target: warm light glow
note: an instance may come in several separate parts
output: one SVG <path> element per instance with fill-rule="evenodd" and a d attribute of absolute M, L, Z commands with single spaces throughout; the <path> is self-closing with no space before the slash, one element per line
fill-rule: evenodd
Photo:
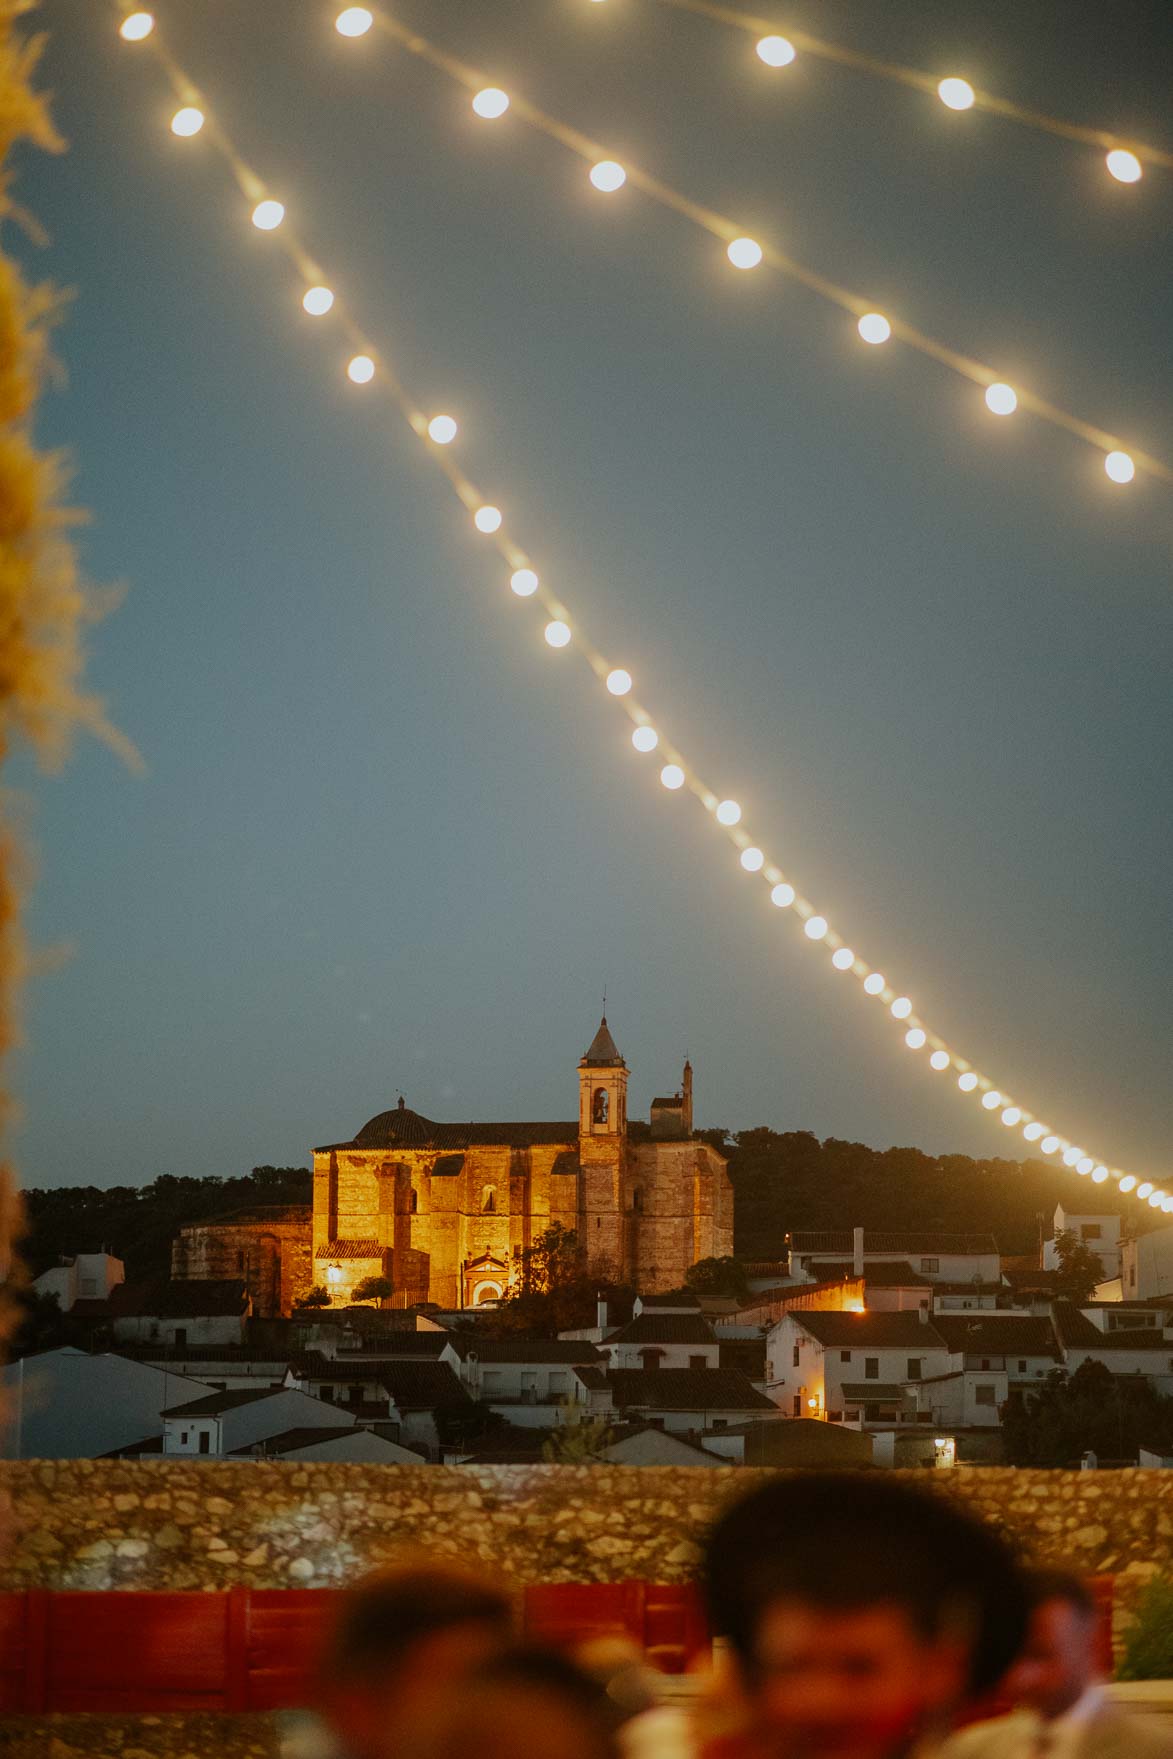
<path fill-rule="evenodd" d="M 912 1028 L 905 1034 L 905 1042 L 909 1049 L 918 1050 L 923 1047 L 926 1041 L 926 1034 L 922 1028 Z"/>
<path fill-rule="evenodd" d="M 365 7 L 351 6 L 339 13 L 335 21 L 335 27 L 339 34 L 349 38 L 356 38 L 365 34 L 372 28 L 373 16 Z"/>
<path fill-rule="evenodd" d="M 1145 1181 L 1137 1187 L 1136 1194 L 1139 1200 L 1146 1200 L 1149 1196 L 1153 1189 L 1152 1182 Z"/>
<path fill-rule="evenodd" d="M 375 371 L 374 361 L 368 356 L 359 354 L 350 360 L 347 367 L 347 374 L 351 381 L 357 384 L 367 384 L 373 378 Z"/>
<path fill-rule="evenodd" d="M 1104 1183 L 1109 1177 L 1109 1171 L 1107 1167 L 1101 1164 L 1096 1166 L 1092 1174 L 1093 1183 L 1100 1184 Z"/>
<path fill-rule="evenodd" d="M 937 1071 L 942 1071 L 949 1067 L 950 1059 L 949 1053 L 942 1049 L 933 1052 L 930 1058 L 930 1066 Z"/>
<path fill-rule="evenodd" d="M 1095 1164 L 1093 1158 L 1088 1156 L 1082 1156 L 1076 1164 L 1076 1170 L 1079 1175 L 1086 1176 L 1091 1173 Z"/>
<path fill-rule="evenodd" d="M 571 639 L 571 632 L 569 626 L 561 620 L 554 620 L 547 624 L 544 633 L 545 642 L 554 649 L 561 649 L 568 645 Z"/>
<path fill-rule="evenodd" d="M 739 803 L 731 799 L 725 799 L 719 803 L 716 809 L 717 821 L 726 826 L 735 826 L 740 820 L 742 813 Z"/>
<path fill-rule="evenodd" d="M 891 326 L 889 320 L 879 312 L 869 312 L 859 318 L 857 327 L 859 335 L 867 343 L 877 345 L 885 342 L 891 337 Z"/>
<path fill-rule="evenodd" d="M 760 60 L 768 66 L 775 68 L 786 66 L 796 59 L 796 51 L 793 44 L 781 35 L 768 35 L 759 40 L 756 45 L 756 52 Z"/>
<path fill-rule="evenodd" d="M 864 979 L 863 986 L 866 993 L 873 996 L 881 994 L 886 986 L 886 980 L 880 972 L 872 972 Z"/>
<path fill-rule="evenodd" d="M 1107 454 L 1104 463 L 1105 472 L 1111 480 L 1119 484 L 1126 484 L 1132 481 L 1135 475 L 1135 464 L 1130 455 L 1125 452 L 1117 450 Z"/>
<path fill-rule="evenodd" d="M 302 300 L 303 309 L 309 314 L 315 316 L 324 315 L 330 311 L 334 302 L 334 293 L 327 287 L 318 285 L 307 289 Z"/>
<path fill-rule="evenodd" d="M 664 787 L 670 790 L 677 790 L 683 786 L 685 779 L 684 770 L 676 764 L 667 764 L 661 771 L 660 779 Z"/>
<path fill-rule="evenodd" d="M 1058 1137 L 1052 1134 L 1045 1137 L 1040 1145 L 1041 1152 L 1046 1155 L 1054 1153 L 1059 1146 L 1060 1140 Z"/>
<path fill-rule="evenodd" d="M 484 534 L 493 534 L 502 526 L 503 517 L 499 508 L 488 503 L 477 508 L 474 514 L 474 523 L 478 531 Z"/>
<path fill-rule="evenodd" d="M 273 230 L 282 223 L 285 213 L 283 204 L 272 198 L 263 200 L 256 205 L 251 216 L 253 225 L 263 231 Z"/>
<path fill-rule="evenodd" d="M 1161 1207 L 1165 1199 L 1165 1193 L 1159 1189 L 1153 1191 L 1148 1200 L 1151 1207 L 1156 1208 Z"/>
<path fill-rule="evenodd" d="M 618 190 L 625 184 L 627 175 L 622 165 L 613 160 L 602 160 L 593 165 L 589 172 L 589 178 L 593 186 L 601 192 L 610 193 Z"/>
<path fill-rule="evenodd" d="M 1008 1127 L 1013 1127 L 1018 1124 L 1021 1118 L 1021 1111 L 1018 1107 L 1010 1106 L 1005 1109 L 1002 1114 L 1001 1120 L 1004 1125 Z"/>
<path fill-rule="evenodd" d="M 951 109 L 961 111 L 969 109 L 975 103 L 975 94 L 971 85 L 963 79 L 955 77 L 941 79 L 937 88 L 938 94 L 942 102 Z"/>
<path fill-rule="evenodd" d="M 608 673 L 606 680 L 606 687 L 613 696 L 622 696 L 628 694 L 632 688 L 633 681 L 630 673 L 622 668 L 616 668 Z"/>
<path fill-rule="evenodd" d="M 336 1284 L 342 1280 L 342 1271 L 340 1267 L 336 1265 L 330 1265 L 327 1270 L 327 1278 L 328 1282 Z"/>
<path fill-rule="evenodd" d="M 819 915 L 814 915 L 807 919 L 804 925 L 804 932 L 807 937 L 815 941 L 823 940 L 829 927 L 826 919 Z"/>
<path fill-rule="evenodd" d="M 1131 1175 L 1125 1175 L 1119 1182 L 1119 1191 L 1123 1194 L 1128 1194 L 1134 1189 L 1137 1183 L 1135 1176 Z"/>
<path fill-rule="evenodd" d="M 1002 1100 L 1002 1096 L 997 1089 L 992 1089 L 983 1094 L 982 1103 L 983 1107 L 989 1110 L 993 1110 L 1001 1104 Z"/>
<path fill-rule="evenodd" d="M 840 947 L 832 955 L 832 963 L 835 969 L 842 971 L 850 970 L 854 963 L 854 954 L 852 949 L 848 947 Z"/>
<path fill-rule="evenodd" d="M 428 424 L 428 434 L 432 441 L 440 445 L 450 444 L 456 437 L 458 430 L 458 425 L 454 418 L 445 414 L 440 414 L 433 417 Z"/>
<path fill-rule="evenodd" d="M 1125 149 L 1113 149 L 1106 156 L 1107 169 L 1114 179 L 1123 183 L 1134 183 L 1141 179 L 1143 170 L 1140 160 L 1131 152 Z"/>
<path fill-rule="evenodd" d="M 901 1019 L 908 1017 L 912 1010 L 911 1000 L 904 996 L 896 998 L 892 1003 L 890 1010 L 894 1018 Z"/>
<path fill-rule="evenodd" d="M 782 908 L 790 907 L 794 903 L 796 895 L 794 887 L 787 883 L 781 882 L 773 887 L 770 894 L 772 903 L 777 907 Z"/>
<path fill-rule="evenodd" d="M 170 126 L 172 133 L 181 138 L 187 138 L 198 134 L 204 125 L 205 119 L 203 112 L 195 106 L 185 106 L 176 111 L 171 120 Z"/>
<path fill-rule="evenodd" d="M 959 1088 L 965 1092 L 971 1092 L 978 1086 L 978 1076 L 972 1071 L 966 1071 L 959 1076 L 958 1083 Z"/>
<path fill-rule="evenodd" d="M 477 115 L 485 119 L 497 119 L 508 110 L 510 101 L 508 95 L 499 88 L 488 87 L 481 90 L 472 98 L 472 107 Z"/>
<path fill-rule="evenodd" d="M 511 589 L 519 597 L 530 597 L 537 591 L 539 583 L 539 577 L 532 569 L 522 568 L 513 572 L 510 578 Z"/>
<path fill-rule="evenodd" d="M 742 868 L 748 872 L 759 872 L 764 865 L 765 859 L 763 851 L 755 846 L 749 846 L 741 852 L 740 861 Z"/>
<path fill-rule="evenodd" d="M 985 394 L 985 402 L 991 412 L 1000 416 L 1010 415 L 1016 410 L 1018 401 L 1017 395 L 1011 386 L 1003 382 L 998 382 L 987 387 Z"/>
<path fill-rule="evenodd" d="M 1081 1158 L 1083 1153 L 1082 1149 L 1070 1145 L 1064 1152 L 1062 1157 L 1065 1164 L 1070 1167 L 1074 1167 L 1077 1161 Z"/>
<path fill-rule="evenodd" d="M 127 16 L 120 26 L 120 36 L 129 43 L 144 40 L 154 28 L 154 20 L 152 15 L 145 11 L 138 11 Z"/>
<path fill-rule="evenodd" d="M 1032 1121 L 1025 1126 L 1023 1132 L 1025 1139 L 1032 1142 L 1040 1139 L 1044 1133 L 1044 1126 L 1040 1123 L 1036 1121 Z"/>
<path fill-rule="evenodd" d="M 817 1409 L 818 1405 L 818 1401 L 817 1398 L 812 1397 L 807 1399 L 807 1405 L 809 1409 Z"/>
<path fill-rule="evenodd" d="M 752 269 L 761 263 L 763 255 L 761 246 L 750 237 L 739 237 L 731 242 L 727 248 L 728 259 L 735 267 L 745 270 Z"/>
<path fill-rule="evenodd" d="M 632 743 L 636 750 L 642 753 L 649 753 L 657 747 L 659 740 L 658 734 L 654 728 L 645 725 L 635 728 L 632 734 Z"/>

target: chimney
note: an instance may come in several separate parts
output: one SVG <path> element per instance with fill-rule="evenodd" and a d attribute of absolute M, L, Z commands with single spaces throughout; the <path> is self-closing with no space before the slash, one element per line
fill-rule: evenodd
<path fill-rule="evenodd" d="M 920 1323 L 923 1325 L 928 1325 L 930 1317 L 929 1309 L 927 1304 L 922 1303 L 918 1310 Z"/>
<path fill-rule="evenodd" d="M 862 1227 L 855 1227 L 853 1231 L 853 1275 L 858 1278 L 864 1275 L 864 1231 Z"/>
<path fill-rule="evenodd" d="M 597 1297 L 597 1326 L 601 1333 L 605 1333 L 608 1327 L 608 1303 L 600 1293 Z"/>

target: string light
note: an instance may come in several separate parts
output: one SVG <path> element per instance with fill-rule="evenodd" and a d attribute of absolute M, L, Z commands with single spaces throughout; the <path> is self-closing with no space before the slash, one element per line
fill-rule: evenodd
<path fill-rule="evenodd" d="M 742 810 L 739 803 L 731 799 L 724 799 L 716 806 L 716 815 L 718 822 L 727 827 L 731 827 L 739 823 L 742 815 Z"/>
<path fill-rule="evenodd" d="M 253 225 L 260 230 L 271 231 L 280 226 L 285 216 L 284 205 L 272 198 L 266 198 L 256 204 L 251 215 Z"/>
<path fill-rule="evenodd" d="M 835 969 L 854 969 L 866 994 L 883 998 L 895 1019 L 908 1021 L 904 1042 L 914 1049 L 932 1041 L 931 1067 L 943 1070 L 952 1060 L 962 1070 L 957 1084 L 963 1093 L 982 1087 L 985 1108 L 1006 1107 L 1002 1121 L 1009 1123 L 1008 1111 L 1026 1122 L 1024 1133 L 1033 1142 L 1032 1117 L 960 1060 L 913 1015 L 909 997 L 893 997 L 884 976 L 859 962 L 821 915 L 737 827 L 739 820 L 726 828 L 750 872 L 763 872 L 774 904 L 781 909 L 794 905 L 808 940 L 828 943 Z M 498 537 L 499 550 L 511 565 L 510 585 L 519 598 L 542 594 L 551 619 L 546 626 L 546 640 L 553 646 L 568 646 L 572 635 L 563 608 L 541 587 L 539 578 L 510 538 Z M 492 536 L 498 533 L 502 523 L 500 510 L 480 500 L 473 485 L 447 459 L 443 467 L 455 491 L 470 510 L 479 529 Z M 722 803 L 695 775 L 691 777 L 671 747 L 659 776 L 664 787 L 674 792 L 687 785 L 710 813 Z M 305 249 L 285 228 L 281 242 L 303 284 L 311 283 L 302 301 L 310 311 L 309 293 L 326 294 L 333 305 L 333 294 L 315 278 L 319 273 Z M 255 201 L 263 183 L 238 155 L 221 128 L 212 135 L 245 195 L 255 202 L 254 214 L 267 203 Z M 631 736 L 633 747 L 644 754 L 657 748 L 661 737 L 626 691 L 622 693 L 623 708 L 635 723 Z M 390 371 L 382 381 L 416 435 L 428 434 L 429 418 L 420 412 Z M 623 669 L 611 667 L 581 634 L 576 644 L 599 678 L 608 681 Z M 1057 1135 L 1048 1134 L 1039 1146 L 1045 1155 L 1063 1147 L 1068 1166 L 1086 1160 L 1089 1169 L 1097 1164 Z M 346 370 L 355 383 L 366 383 L 375 375 L 375 359 L 366 352 L 353 355 Z M 179 96 L 192 89 L 190 83 L 160 47 L 158 55 Z M 1122 1191 L 1135 1187 L 1135 1179 L 1105 1165 L 1106 1176 L 1117 1180 Z M 1138 1200 L 1153 1191 L 1150 1183 L 1136 1189 Z M 363 341 L 356 325 L 345 319 L 355 341 Z M 275 224 L 285 215 L 280 203 L 270 203 L 277 212 Z M 1132 456 L 1121 453 L 1130 470 L 1135 467 Z"/>
<path fill-rule="evenodd" d="M 487 87 L 477 92 L 472 99 L 472 108 L 480 118 L 492 120 L 503 116 L 510 107 L 510 98 L 501 88 Z"/>
<path fill-rule="evenodd" d="M 450 444 L 456 437 L 459 428 L 454 418 L 445 414 L 439 414 L 431 418 L 428 424 L 428 435 L 434 443 L 441 445 Z"/>
<path fill-rule="evenodd" d="M 1135 154 L 1125 149 L 1113 149 L 1107 153 L 1105 162 L 1109 173 L 1116 181 L 1127 184 L 1134 183 L 1140 180 L 1143 174 L 1141 162 Z"/>
<path fill-rule="evenodd" d="M 374 22 L 372 13 L 368 9 L 358 6 L 350 6 L 339 13 L 335 20 L 335 27 L 339 34 L 349 38 L 356 38 L 365 35 L 371 28 Z"/>
<path fill-rule="evenodd" d="M 859 334 L 864 341 L 873 345 L 878 345 L 888 341 L 892 333 L 890 321 L 880 312 L 867 312 L 859 318 L 857 328 Z"/>
<path fill-rule="evenodd" d="M 1104 462 L 1105 472 L 1111 480 L 1118 484 L 1126 484 L 1131 482 L 1135 475 L 1135 464 L 1133 459 L 1128 453 L 1121 450 L 1112 450 L 1107 455 Z"/>
<path fill-rule="evenodd" d="M 333 306 L 335 296 L 327 286 L 315 285 L 307 289 L 302 300 L 303 309 L 312 316 L 321 316 L 327 314 Z"/>
<path fill-rule="evenodd" d="M 611 695 L 619 697 L 625 696 L 632 690 L 633 680 L 630 672 L 623 668 L 615 668 L 609 672 L 606 678 L 606 687 Z"/>
<path fill-rule="evenodd" d="M 602 160 L 593 165 L 589 172 L 589 180 L 597 190 L 607 193 L 615 192 L 626 183 L 627 175 L 622 165 L 613 160 Z"/>
<path fill-rule="evenodd" d="M 1123 1194 L 1129 1194 L 1137 1187 L 1137 1181 L 1134 1175 L 1126 1175 L 1119 1180 L 1119 1191 Z"/>
<path fill-rule="evenodd" d="M 1153 1190 L 1153 1186 L 1151 1182 L 1145 1181 L 1136 1188 L 1136 1195 L 1139 1200 L 1146 1201 Z"/>
<path fill-rule="evenodd" d="M 999 416 L 1006 416 L 1014 413 L 1018 405 L 1018 397 L 1013 388 L 1006 383 L 998 382 L 987 387 L 985 394 L 985 402 L 990 411 Z"/>
<path fill-rule="evenodd" d="M 972 86 L 962 78 L 950 77 L 941 80 L 937 87 L 937 92 L 943 104 L 955 111 L 966 111 L 974 106 L 976 95 Z"/>
<path fill-rule="evenodd" d="M 187 138 L 196 135 L 203 128 L 205 119 L 203 114 L 196 106 L 184 106 L 177 110 L 173 116 L 170 124 L 171 132 L 178 137 Z"/>
<path fill-rule="evenodd" d="M 129 14 L 124 18 L 120 27 L 120 35 L 127 42 L 139 42 L 149 36 L 154 27 L 154 18 L 148 11 L 137 11 Z"/>
<path fill-rule="evenodd" d="M 762 247 L 752 238 L 741 236 L 732 240 L 727 247 L 727 255 L 730 262 L 738 269 L 747 270 L 757 267 L 763 260 Z"/>
<path fill-rule="evenodd" d="M 779 68 L 791 64 L 796 58 L 795 46 L 785 37 L 778 35 L 769 35 L 760 39 L 756 45 L 756 53 L 763 63 L 772 68 Z"/>
<path fill-rule="evenodd" d="M 1002 1111 L 1001 1120 L 1004 1126 L 1009 1127 L 1014 1127 L 1019 1123 L 1022 1114 L 1019 1107 L 1011 1106 Z"/>

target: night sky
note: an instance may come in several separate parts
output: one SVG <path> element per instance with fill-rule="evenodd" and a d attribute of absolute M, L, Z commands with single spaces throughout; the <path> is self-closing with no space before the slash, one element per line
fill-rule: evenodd
<path fill-rule="evenodd" d="M 14 764 L 40 875 L 30 921 L 36 943 L 71 955 L 30 989 L 14 1078 L 25 1113 L 13 1147 L 25 1184 L 114 1183 L 298 1162 L 396 1101 L 447 1119 L 574 1117 L 576 1070 L 606 996 L 638 1117 L 693 1059 L 699 1124 L 786 1129 L 984 1156 L 1026 1147 L 926 1061 L 749 876 L 688 794 L 670 795 L 579 658 L 544 646 L 541 612 L 510 595 L 501 563 L 384 398 L 348 384 L 338 328 L 306 318 L 286 258 L 259 232 L 207 139 L 172 139 L 172 100 L 151 54 L 125 46 L 95 0 L 45 0 L 45 77 L 69 154 L 19 157 L 16 193 L 51 235 L 44 250 L 7 233 L 30 273 L 74 290 L 38 438 L 71 453 L 87 575 L 127 595 L 92 637 L 90 679 L 148 764 L 141 779 L 93 742 L 56 778 Z M 848 317 L 766 269 L 740 276 L 715 241 L 632 191 L 601 198 L 576 160 L 514 118 L 479 123 L 460 89 L 377 35 L 346 44 L 318 0 L 159 0 L 166 38 L 424 406 L 458 416 L 460 457 L 600 647 L 634 672 L 642 701 L 862 955 L 889 975 L 957 1049 L 1057 1128 L 1119 1166 L 1170 1177 L 1170 567 L 1173 491 L 1148 477 L 1114 488 L 1097 452 L 1027 415 L 995 420 L 976 388 L 899 345 L 865 348 Z M 1170 459 L 1170 172 L 1116 185 L 1096 152 L 812 59 L 770 73 L 745 35 L 643 0 L 398 0 L 396 14 L 514 90 L 924 330 L 1158 456 Z M 800 1 L 777 21 L 1167 147 L 1173 18 L 1160 0 L 988 0 Z"/>

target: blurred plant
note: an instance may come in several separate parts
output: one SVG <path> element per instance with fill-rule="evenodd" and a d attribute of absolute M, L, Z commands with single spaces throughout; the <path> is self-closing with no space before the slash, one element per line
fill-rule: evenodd
<path fill-rule="evenodd" d="M 1153 1579 L 1139 1596 L 1132 1621 L 1125 1634 L 1123 1654 L 1115 1676 L 1121 1680 L 1173 1679 L 1173 1582 L 1159 1577 Z"/>

